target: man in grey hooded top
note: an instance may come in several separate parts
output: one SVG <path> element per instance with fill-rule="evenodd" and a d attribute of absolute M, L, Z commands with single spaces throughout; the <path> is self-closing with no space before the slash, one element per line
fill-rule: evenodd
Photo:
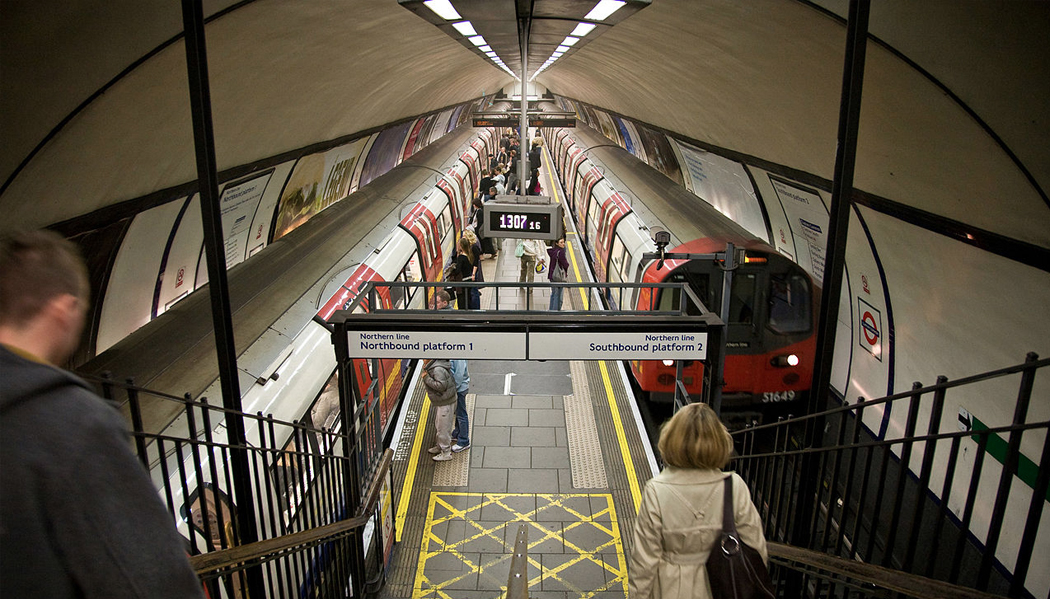
<path fill-rule="evenodd" d="M 452 449 L 451 437 L 454 421 L 457 396 L 455 381 L 451 371 L 450 361 L 446 359 L 435 359 L 429 361 L 425 368 L 423 379 L 431 404 L 434 409 L 434 422 L 436 433 L 436 445 L 429 450 L 435 461 L 447 461 L 452 459 Z"/>
<path fill-rule="evenodd" d="M 0 466 L 4 478 L 0 490 L 0 597 L 203 598 L 202 588 L 187 559 L 184 544 L 147 474 L 130 449 L 124 419 L 82 380 L 61 368 L 77 347 L 86 312 L 89 292 L 87 272 L 76 246 L 55 233 L 41 231 L 14 235 L 0 241 Z"/>

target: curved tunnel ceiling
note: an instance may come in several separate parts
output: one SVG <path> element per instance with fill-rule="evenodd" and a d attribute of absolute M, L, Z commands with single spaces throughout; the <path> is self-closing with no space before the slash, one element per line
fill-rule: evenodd
<path fill-rule="evenodd" d="M 1030 2 L 880 0 L 872 4 L 870 34 L 886 44 L 869 43 L 855 185 L 862 191 L 1044 248 L 1050 247 L 1050 154 L 1048 114 L 1050 3 Z M 0 3 L 0 126 L 4 139 L 0 153 L 2 229 L 44 226 L 193 180 L 195 172 L 179 2 L 13 1 Z M 535 81 L 558 93 L 650 123 L 720 149 L 830 179 L 833 171 L 845 35 L 846 2 L 823 1 L 824 8 L 794 0 L 658 0 L 548 68 Z M 392 0 L 257 0 L 246 2 L 206 2 L 208 53 L 218 168 L 235 167 L 475 98 L 515 83 L 505 72 Z"/>

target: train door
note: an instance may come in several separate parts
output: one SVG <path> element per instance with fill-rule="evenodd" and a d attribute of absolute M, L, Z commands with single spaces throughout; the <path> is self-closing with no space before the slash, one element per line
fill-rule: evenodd
<path fill-rule="evenodd" d="M 457 201 L 455 193 L 446 180 L 443 179 L 438 181 L 437 186 L 440 191 L 445 194 L 451 207 L 451 214 L 454 226 L 457 231 L 463 230 L 465 216 L 464 212 L 464 208 L 461 203 Z"/>
<path fill-rule="evenodd" d="M 598 218 L 595 245 L 595 266 L 599 280 L 609 281 L 608 271 L 609 259 L 611 254 L 613 234 L 617 223 L 624 216 L 623 201 L 618 194 L 613 194 L 603 205 Z M 594 198 L 596 205 L 598 198 Z"/>

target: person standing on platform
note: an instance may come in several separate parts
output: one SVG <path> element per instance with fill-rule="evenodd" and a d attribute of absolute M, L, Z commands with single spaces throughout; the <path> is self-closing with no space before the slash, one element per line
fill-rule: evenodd
<path fill-rule="evenodd" d="M 458 245 L 458 250 L 454 259 L 460 282 L 474 282 L 474 245 L 466 232 L 460 238 Z M 465 310 L 469 308 L 469 299 L 470 295 L 474 290 L 468 288 L 460 287 L 457 292 L 457 307 L 461 310 Z"/>
<path fill-rule="evenodd" d="M 0 241 L 0 373 L 0 465 L 5 483 L 0 487 L 0 597 L 75 597 L 82 598 L 149 597 L 204 598 L 202 587 L 187 558 L 185 545 L 145 469 L 131 451 L 124 418 L 83 380 L 60 368 L 77 349 L 89 302 L 89 274 L 77 246 L 50 230 L 15 234 Z"/>
<path fill-rule="evenodd" d="M 451 436 L 453 444 L 451 451 L 457 453 L 470 448 L 469 431 L 469 418 L 467 413 L 466 398 L 470 380 L 466 360 L 451 360 L 451 369 L 456 386 L 457 397 L 456 401 L 455 422 Z"/>
<path fill-rule="evenodd" d="M 529 180 L 526 189 L 526 195 L 542 195 L 542 188 L 539 181 L 539 170 L 534 168 L 531 172 Z"/>
<path fill-rule="evenodd" d="M 518 179 L 519 159 L 516 152 L 513 150 L 508 151 L 507 178 L 507 182 L 506 187 L 508 191 L 508 194 L 516 194 L 518 187 Z"/>
<path fill-rule="evenodd" d="M 494 183 L 492 176 L 492 172 L 487 169 L 481 172 L 481 177 L 478 188 L 478 197 L 483 198 Z"/>
<path fill-rule="evenodd" d="M 544 252 L 542 246 L 538 240 L 529 239 L 519 240 L 516 252 L 520 261 L 520 271 L 519 282 L 523 283 L 527 282 L 532 283 L 535 278 L 537 260 L 546 264 L 546 258 L 539 258 Z"/>
<path fill-rule="evenodd" d="M 452 374 L 450 361 L 446 359 L 430 359 L 425 361 L 422 377 L 431 405 L 434 410 L 434 425 L 436 433 L 436 444 L 428 450 L 434 461 L 447 461 L 452 459 L 452 432 L 454 424 L 457 394 L 456 383 Z M 447 309 L 450 297 L 443 289 L 435 293 L 434 307 L 439 310 Z"/>
<path fill-rule="evenodd" d="M 528 159 L 530 165 L 530 169 L 540 169 L 542 152 L 543 138 L 538 136 L 533 138 L 531 147 L 529 152 Z"/>
<path fill-rule="evenodd" d="M 546 250 L 550 259 L 548 271 L 548 278 L 552 283 L 565 282 L 565 274 L 568 270 L 569 264 L 567 259 L 565 250 L 566 244 L 565 238 L 561 237 L 556 241 L 555 245 Z M 549 310 L 561 310 L 564 288 L 559 286 L 552 286 L 551 290 L 550 299 Z M 557 271 L 563 273 L 559 281 Z"/>

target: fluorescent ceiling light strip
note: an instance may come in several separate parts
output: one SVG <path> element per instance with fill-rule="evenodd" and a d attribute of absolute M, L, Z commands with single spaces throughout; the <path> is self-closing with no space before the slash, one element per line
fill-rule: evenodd
<path fill-rule="evenodd" d="M 425 0 L 423 4 L 426 6 L 441 18 L 447 20 L 458 20 L 462 18 L 452 5 L 450 0 Z"/>
<path fill-rule="evenodd" d="M 490 46 L 486 44 L 486 45 L 479 46 L 479 49 L 484 52 L 491 52 L 493 51 L 491 47 Z"/>
<path fill-rule="evenodd" d="M 564 45 L 560 45 L 556 48 L 556 52 L 560 52 L 563 53 L 568 52 L 570 48 Z"/>
<path fill-rule="evenodd" d="M 574 36 L 581 37 L 585 36 L 594 29 L 596 28 L 596 24 L 584 23 L 579 23 L 573 31 L 568 35 Z"/>
<path fill-rule="evenodd" d="M 477 46 L 485 45 L 487 43 L 481 35 L 477 35 L 466 38 L 474 45 Z"/>
<path fill-rule="evenodd" d="M 586 20 L 602 21 L 624 6 L 626 2 L 622 0 L 600 0 L 597 4 L 584 18 Z"/>
<path fill-rule="evenodd" d="M 563 40 L 562 45 L 569 46 L 573 46 L 579 41 L 579 37 L 568 36 Z"/>
<path fill-rule="evenodd" d="M 470 36 L 477 35 L 477 33 L 470 21 L 462 21 L 453 24 L 453 27 L 462 35 L 466 36 Z"/>

